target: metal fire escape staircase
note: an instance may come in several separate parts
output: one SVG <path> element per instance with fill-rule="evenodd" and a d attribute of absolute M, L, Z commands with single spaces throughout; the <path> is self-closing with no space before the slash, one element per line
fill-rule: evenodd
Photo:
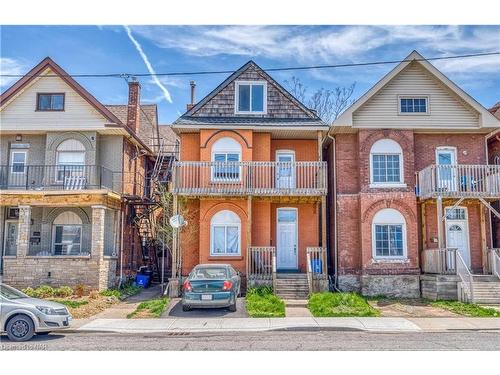
<path fill-rule="evenodd" d="M 166 281 L 165 278 L 170 276 L 171 270 L 170 244 L 165 239 L 160 227 L 164 224 L 164 209 L 161 202 L 161 194 L 168 190 L 168 185 L 171 180 L 173 171 L 173 164 L 178 158 L 179 147 L 177 143 L 169 143 L 162 138 L 153 148 L 157 151 L 155 163 L 151 172 L 147 178 L 149 185 L 149 195 L 143 200 L 143 204 L 137 206 L 134 221 L 139 233 L 143 263 L 153 270 L 153 281 L 158 282 Z"/>

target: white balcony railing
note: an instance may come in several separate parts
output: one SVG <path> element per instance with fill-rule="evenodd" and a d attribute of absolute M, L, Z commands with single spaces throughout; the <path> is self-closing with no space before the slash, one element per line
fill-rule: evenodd
<path fill-rule="evenodd" d="M 431 165 L 418 172 L 417 179 L 417 187 L 416 191 L 418 196 L 425 199 L 438 196 L 447 197 L 465 197 L 500 198 L 500 165 Z"/>
<path fill-rule="evenodd" d="M 249 195 L 272 196 L 280 195 L 301 196 L 310 196 L 327 195 L 327 167 L 326 162 L 201 162 L 183 161 L 174 163 L 173 184 L 175 193 L 183 195 Z"/>

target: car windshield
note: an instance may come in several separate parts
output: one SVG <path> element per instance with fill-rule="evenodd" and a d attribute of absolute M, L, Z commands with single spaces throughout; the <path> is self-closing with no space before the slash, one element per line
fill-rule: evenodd
<path fill-rule="evenodd" d="M 11 300 L 23 298 L 28 298 L 28 296 L 21 292 L 11 287 L 4 284 L 0 284 L 0 295 L 4 298 L 10 299 Z"/>
<path fill-rule="evenodd" d="M 194 280 L 201 279 L 223 279 L 227 278 L 227 269 L 222 267 L 198 267 L 200 268 L 195 268 L 191 274 L 190 278 Z"/>

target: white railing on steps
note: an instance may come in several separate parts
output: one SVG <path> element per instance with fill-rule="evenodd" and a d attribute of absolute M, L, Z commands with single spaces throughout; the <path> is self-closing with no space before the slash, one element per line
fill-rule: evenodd
<path fill-rule="evenodd" d="M 462 257 L 458 251 L 456 253 L 456 271 L 461 280 L 460 285 L 458 292 L 458 296 L 460 301 L 474 303 L 473 277 L 473 276 Z M 463 292 L 465 292 L 465 296 L 468 301 L 464 301 L 464 297 Z"/>
<path fill-rule="evenodd" d="M 500 278 L 500 249 L 496 248 L 492 248 L 494 249 L 490 249 L 490 261 L 492 274 L 497 277 Z"/>

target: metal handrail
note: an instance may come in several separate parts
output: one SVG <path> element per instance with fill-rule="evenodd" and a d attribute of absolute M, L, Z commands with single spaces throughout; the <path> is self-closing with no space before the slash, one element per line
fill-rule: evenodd
<path fill-rule="evenodd" d="M 458 251 L 456 253 L 456 260 L 457 260 L 456 264 L 457 274 L 460 278 L 462 286 L 465 286 L 467 291 L 469 292 L 470 300 L 469 302 L 474 303 L 473 280 L 473 276 L 462 257 Z"/>

